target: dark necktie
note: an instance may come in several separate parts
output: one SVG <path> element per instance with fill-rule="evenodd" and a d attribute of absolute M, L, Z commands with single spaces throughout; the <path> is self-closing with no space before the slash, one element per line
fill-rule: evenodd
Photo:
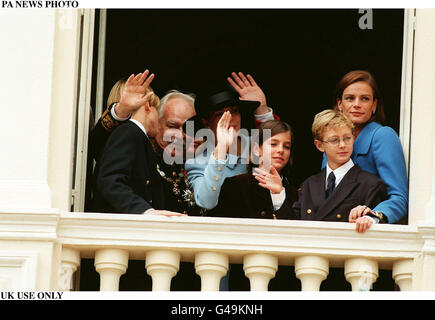
<path fill-rule="evenodd" d="M 327 182 L 326 194 L 326 198 L 328 198 L 330 194 L 331 194 L 334 189 L 335 185 L 335 176 L 333 172 L 331 172 L 328 177 Z"/>

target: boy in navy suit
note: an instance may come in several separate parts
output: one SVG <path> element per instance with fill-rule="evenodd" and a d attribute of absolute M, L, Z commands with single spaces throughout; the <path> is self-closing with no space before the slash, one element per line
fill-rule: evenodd
<path fill-rule="evenodd" d="M 154 93 L 147 88 L 154 77 L 146 72 L 135 75 L 131 75 L 124 87 L 119 103 L 130 106 L 133 111 L 130 120 L 117 127 L 110 136 L 101 157 L 100 167 L 97 178 L 94 202 L 94 210 L 100 212 L 144 214 L 150 214 L 170 216 L 183 216 L 183 214 L 165 210 L 165 196 L 161 177 L 156 169 L 156 156 L 149 138 L 154 137 L 159 133 L 158 114 L 156 107 L 150 105 L 149 100 Z"/>
<path fill-rule="evenodd" d="M 334 110 L 325 110 L 315 116 L 312 128 L 314 143 L 318 150 L 325 153 L 328 162 L 326 167 L 321 172 L 310 177 L 303 182 L 299 194 L 299 199 L 293 206 L 295 213 L 299 215 L 301 220 L 329 221 L 338 221 L 356 223 L 356 232 L 363 232 L 370 228 L 372 224 L 382 222 L 371 208 L 387 198 L 386 187 L 383 181 L 374 175 L 364 171 L 351 160 L 354 139 L 352 122 L 343 114 Z"/>

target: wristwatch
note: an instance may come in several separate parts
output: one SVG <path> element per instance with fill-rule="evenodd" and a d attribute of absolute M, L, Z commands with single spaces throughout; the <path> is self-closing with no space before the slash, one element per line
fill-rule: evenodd
<path fill-rule="evenodd" d="M 378 220 L 378 223 L 388 223 L 388 219 L 387 218 L 382 212 L 378 211 L 373 211 L 366 214 L 366 215 Z"/>

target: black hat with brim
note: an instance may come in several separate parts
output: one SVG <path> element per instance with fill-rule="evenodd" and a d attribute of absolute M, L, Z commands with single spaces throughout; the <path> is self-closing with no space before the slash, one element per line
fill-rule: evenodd
<path fill-rule="evenodd" d="M 255 110 L 260 106 L 260 101 L 254 101 L 240 100 L 238 94 L 234 91 L 229 90 L 225 90 L 220 92 L 216 93 L 205 99 L 197 98 L 195 103 L 198 116 L 201 118 L 209 119 L 210 114 L 222 109 L 229 107 L 238 107 L 242 120 L 242 127 L 249 128 L 254 118 L 253 114 Z"/>

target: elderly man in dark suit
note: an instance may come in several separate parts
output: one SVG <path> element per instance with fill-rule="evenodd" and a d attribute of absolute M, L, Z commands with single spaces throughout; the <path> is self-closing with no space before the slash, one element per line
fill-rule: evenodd
<path fill-rule="evenodd" d="M 293 206 L 296 213 L 300 215 L 300 220 L 333 221 L 338 221 L 356 223 L 356 231 L 364 232 L 374 223 L 384 222 L 377 214 L 370 209 L 374 207 L 380 202 L 386 199 L 387 195 L 385 183 L 376 176 L 362 170 L 359 166 L 354 164 L 351 159 L 354 138 L 353 133 L 353 123 L 343 114 L 334 110 L 325 110 L 315 116 L 312 128 L 315 144 L 319 151 L 324 152 L 328 161 L 327 165 L 321 172 L 310 177 L 302 183 L 299 193 L 299 200 Z"/>

